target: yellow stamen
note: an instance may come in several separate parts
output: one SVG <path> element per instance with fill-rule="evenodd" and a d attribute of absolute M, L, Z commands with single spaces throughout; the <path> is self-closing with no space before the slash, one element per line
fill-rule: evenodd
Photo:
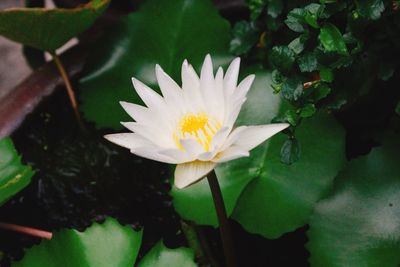
<path fill-rule="evenodd" d="M 189 113 L 182 117 L 178 124 L 178 128 L 173 137 L 175 142 L 180 150 L 184 149 L 180 142 L 180 139 L 192 138 L 202 145 L 205 151 L 209 150 L 212 139 L 221 126 L 220 127 L 220 123 L 211 121 L 207 114 L 202 112 L 195 114 Z"/>

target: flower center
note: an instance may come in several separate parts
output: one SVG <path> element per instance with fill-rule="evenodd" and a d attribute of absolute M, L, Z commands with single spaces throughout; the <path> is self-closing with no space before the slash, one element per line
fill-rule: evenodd
<path fill-rule="evenodd" d="M 180 139 L 184 139 L 191 138 L 197 141 L 201 145 L 202 145 L 205 151 L 209 151 L 211 142 L 215 134 L 221 127 L 220 123 L 219 123 L 208 116 L 205 113 L 201 112 L 196 114 L 188 113 L 181 118 L 178 124 L 177 130 L 174 134 L 174 139 L 179 149 L 184 150 L 184 149 L 180 142 Z"/>

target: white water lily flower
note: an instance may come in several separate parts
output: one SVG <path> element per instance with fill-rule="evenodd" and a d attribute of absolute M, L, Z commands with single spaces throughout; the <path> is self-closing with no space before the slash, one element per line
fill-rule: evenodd
<path fill-rule="evenodd" d="M 240 62 L 240 58 L 233 59 L 224 77 L 221 66 L 214 77 L 211 56 L 207 55 L 204 61 L 199 78 L 191 65 L 185 60 L 182 66 L 182 88 L 162 70 L 158 64 L 155 69 L 157 80 L 162 93 L 163 97 L 133 77 L 132 81 L 136 91 L 147 107 L 125 102 L 120 102 L 123 108 L 136 122 L 122 122 L 122 124 L 133 133 L 122 133 L 106 135 L 105 138 L 118 145 L 128 148 L 132 153 L 142 157 L 158 161 L 177 165 L 175 172 L 175 185 L 179 188 L 183 188 L 203 178 L 219 163 L 249 156 L 249 151 L 270 137 L 288 127 L 287 123 L 281 123 L 265 125 L 233 127 L 242 106 L 246 99 L 246 95 L 256 75 L 249 75 L 237 85 Z"/>

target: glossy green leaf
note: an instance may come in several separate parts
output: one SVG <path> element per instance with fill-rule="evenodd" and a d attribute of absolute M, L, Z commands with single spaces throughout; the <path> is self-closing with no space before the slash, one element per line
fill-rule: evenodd
<path fill-rule="evenodd" d="M 135 232 L 130 226 L 121 226 L 116 220 L 108 218 L 103 224 L 94 224 L 84 232 L 80 232 L 76 230 L 63 230 L 54 234 L 53 239 L 49 241 L 45 240 L 39 245 L 33 247 L 27 251 L 23 259 L 19 262 L 14 262 L 11 267 L 70 267 L 74 266 L 85 267 L 111 267 L 130 267 L 134 265 L 140 247 L 142 236 L 142 232 Z"/>
<path fill-rule="evenodd" d="M 287 72 L 290 71 L 295 60 L 295 53 L 289 47 L 285 46 L 276 46 L 272 48 L 270 55 L 270 61 L 273 67 L 281 71 Z"/>
<path fill-rule="evenodd" d="M 247 100 L 242 109 L 238 121 L 238 125 L 248 125 L 268 123 L 277 115 L 281 101 L 279 96 L 274 94 L 270 86 L 272 82 L 270 74 L 264 71 L 246 70 L 257 75 L 253 85 L 248 94 Z M 228 215 L 231 214 L 236 204 L 238 197 L 246 186 L 258 173 L 256 168 L 252 168 L 253 165 L 261 164 L 259 157 L 263 153 L 263 149 L 256 149 L 251 152 L 252 157 L 238 159 L 218 166 L 216 171 L 221 188 Z M 197 224 L 218 225 L 211 194 L 207 179 L 203 180 L 187 188 L 180 190 L 174 187 L 171 192 L 175 209 L 185 219 L 195 221 Z"/>
<path fill-rule="evenodd" d="M 23 165 L 20 158 L 17 153 L 10 138 L 5 138 L 0 141 L 0 205 L 2 204 L 29 184 L 33 175 L 31 167 Z"/>
<path fill-rule="evenodd" d="M 258 42 L 259 38 L 260 31 L 253 22 L 241 21 L 236 23 L 233 29 L 232 34 L 233 32 L 233 37 L 230 43 L 230 52 L 236 55 L 240 55 L 249 52 L 252 47 Z"/>
<path fill-rule="evenodd" d="M 297 54 L 300 54 L 304 49 L 305 39 L 301 36 L 296 38 L 288 44 L 288 47 L 292 50 Z"/>
<path fill-rule="evenodd" d="M 315 54 L 311 52 L 308 52 L 301 56 L 298 60 L 298 64 L 301 72 L 311 72 L 316 70 L 318 66 L 318 62 Z"/>
<path fill-rule="evenodd" d="M 64 44 L 70 39 L 89 28 L 100 14 L 107 8 L 110 0 L 93 0 L 87 4 L 77 8 L 69 9 L 58 8 L 54 9 L 34 8 L 15 8 L 0 10 L 0 34 L 14 41 L 40 49 L 52 52 Z"/>
<path fill-rule="evenodd" d="M 332 52 L 336 52 L 340 54 L 347 55 L 348 53 L 347 48 L 342 35 L 338 28 L 334 25 L 330 23 L 327 23 L 321 28 L 319 36 L 319 40 L 326 50 L 327 51 Z"/>
<path fill-rule="evenodd" d="M 256 233 L 269 238 L 276 238 L 287 232 L 293 231 L 307 223 L 316 203 L 331 188 L 333 180 L 345 162 L 345 148 L 344 131 L 330 115 L 323 113 L 319 113 L 304 121 L 296 128 L 296 137 L 301 145 L 301 154 L 299 160 L 289 166 L 281 162 L 280 150 L 287 138 L 284 134 L 279 134 L 260 147 L 259 154 L 251 154 L 252 162 L 247 166 L 248 170 L 254 170 L 258 176 L 245 189 L 239 199 L 233 214 L 233 218 L 242 224 L 245 229 L 252 233 Z"/>
<path fill-rule="evenodd" d="M 168 249 L 161 241 L 155 245 L 144 257 L 139 263 L 138 267 L 169 267 L 171 266 L 194 267 L 198 265 L 194 261 L 194 254 L 192 250 L 188 248 Z"/>
<path fill-rule="evenodd" d="M 310 223 L 308 248 L 311 253 L 310 261 L 312 266 L 339 267 L 343 266 L 394 267 L 399 266 L 400 262 L 400 169 L 398 153 L 400 148 L 399 135 L 388 139 L 383 147 L 375 148 L 367 155 L 351 161 L 345 170 L 337 177 L 335 189 L 329 197 L 319 202 Z"/>
<path fill-rule="evenodd" d="M 151 0 L 144 3 L 138 11 L 123 18 L 119 24 L 113 27 L 101 42 L 102 45 L 95 48 L 91 56 L 92 60 L 85 75 L 81 81 L 81 109 L 87 119 L 95 122 L 97 127 L 112 127 L 120 130 L 120 121 L 129 120 L 129 117 L 118 104 L 121 100 L 140 103 L 139 97 L 135 93 L 131 83 L 131 77 L 137 78 L 150 86 L 156 86 L 154 68 L 157 63 L 179 83 L 181 66 L 184 59 L 188 59 L 190 63 L 196 67 L 200 66 L 206 54 L 210 52 L 216 66 L 225 64 L 232 59 L 226 54 L 229 48 L 230 34 L 229 23 L 219 15 L 213 3 L 208 0 Z"/>
<path fill-rule="evenodd" d="M 321 68 L 320 73 L 319 72 L 321 81 L 330 82 L 332 82 L 334 77 L 333 78 L 333 73 L 331 69 L 327 68 Z"/>
<path fill-rule="evenodd" d="M 288 100 L 291 101 L 295 101 L 299 99 L 303 93 L 303 84 L 301 80 L 299 78 L 295 77 L 290 77 L 284 81 L 281 91 L 283 97 Z"/>
<path fill-rule="evenodd" d="M 292 31 L 299 32 L 304 32 L 305 29 L 303 25 L 304 23 L 304 15 L 305 11 L 304 10 L 299 8 L 295 8 L 288 13 L 287 18 L 285 21 L 285 23 Z"/>
<path fill-rule="evenodd" d="M 357 7 L 358 12 L 369 19 L 376 20 L 380 18 L 382 13 L 385 9 L 384 2 L 383 0 L 364 0 L 362 1 L 356 1 Z"/>

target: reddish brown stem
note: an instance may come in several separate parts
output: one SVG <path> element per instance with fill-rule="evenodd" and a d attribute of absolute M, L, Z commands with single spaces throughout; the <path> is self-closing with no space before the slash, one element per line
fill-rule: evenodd
<path fill-rule="evenodd" d="M 78 110 L 78 106 L 75 95 L 74 91 L 67 73 L 63 64 L 60 59 L 56 53 L 52 53 L 53 60 L 57 67 L 61 75 L 65 85 L 75 116 L 79 124 L 80 128 L 84 131 L 86 131 L 86 129 L 79 112 Z"/>
<path fill-rule="evenodd" d="M 17 232 L 45 239 L 50 240 L 52 239 L 52 233 L 47 231 L 37 229 L 29 227 L 22 226 L 13 224 L 5 223 L 1 223 L 0 221 L 0 229 L 8 230 Z"/>

